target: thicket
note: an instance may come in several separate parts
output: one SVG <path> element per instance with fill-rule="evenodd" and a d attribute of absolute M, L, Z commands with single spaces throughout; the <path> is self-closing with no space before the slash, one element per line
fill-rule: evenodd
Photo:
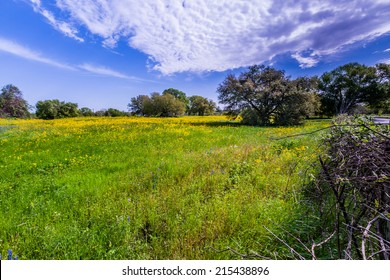
<path fill-rule="evenodd" d="M 306 197 L 310 206 L 315 212 L 319 221 L 317 236 L 310 250 L 314 259 L 316 255 L 316 249 L 327 258 L 348 259 L 389 259 L 390 247 L 390 140 L 389 125 L 377 125 L 365 118 L 348 117 L 344 115 L 336 118 L 329 134 L 325 136 L 326 155 L 319 157 L 320 167 L 319 174 L 306 190 Z"/>

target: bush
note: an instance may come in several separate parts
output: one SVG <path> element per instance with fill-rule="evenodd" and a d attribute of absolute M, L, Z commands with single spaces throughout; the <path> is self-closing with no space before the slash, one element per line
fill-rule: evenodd
<path fill-rule="evenodd" d="M 335 120 L 335 125 L 325 139 L 327 150 L 327 156 L 320 158 L 321 170 L 317 179 L 309 192 L 312 203 L 317 209 L 319 218 L 323 221 L 321 236 L 330 236 L 333 231 L 335 235 L 333 243 L 337 249 L 337 257 L 351 259 L 389 259 L 390 245 L 390 220 L 389 216 L 390 204 L 390 138 L 389 127 L 376 125 L 367 119 L 342 116 Z"/>

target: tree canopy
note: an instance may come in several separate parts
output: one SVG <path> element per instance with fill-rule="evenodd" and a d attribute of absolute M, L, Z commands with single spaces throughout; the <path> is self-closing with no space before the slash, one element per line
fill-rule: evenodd
<path fill-rule="evenodd" d="M 38 101 L 36 105 L 36 115 L 38 118 L 45 119 L 53 119 L 71 117 L 76 117 L 80 115 L 79 109 L 78 108 L 78 104 L 69 102 L 65 102 L 63 101 L 61 102 L 57 99 L 52 100 Z"/>
<path fill-rule="evenodd" d="M 386 75 L 388 80 L 389 66 L 384 64 L 374 67 L 370 67 L 357 63 L 348 63 L 322 75 L 320 79 L 319 88 L 323 105 L 328 114 L 335 115 L 348 113 L 352 113 L 354 108 L 361 104 L 366 104 L 372 107 L 378 107 L 381 103 L 386 101 L 389 97 L 388 90 L 388 84 L 386 87 Z"/>
<path fill-rule="evenodd" d="M 286 77 L 284 71 L 269 67 L 255 65 L 250 67 L 247 71 L 242 73 L 237 77 L 231 74 L 227 76 L 223 83 L 219 85 L 218 90 L 220 103 L 227 105 L 225 108 L 231 116 L 237 116 L 241 114 L 244 122 L 251 124 L 266 125 L 293 125 L 301 123 L 306 116 L 310 114 L 311 108 L 310 99 L 306 97 L 312 93 L 315 85 L 310 78 L 300 78 L 293 81 Z"/>
<path fill-rule="evenodd" d="M 169 117 L 180 116 L 184 114 L 186 109 L 185 103 L 171 94 L 170 93 L 166 93 L 162 95 L 156 92 L 149 96 L 145 95 L 140 95 L 136 97 L 131 98 L 131 101 L 128 105 L 129 110 L 134 114 L 138 115 L 147 116 Z"/>
<path fill-rule="evenodd" d="M 187 111 L 189 104 L 189 99 L 187 97 L 186 93 L 177 89 L 171 88 L 167 89 L 165 89 L 162 93 L 162 95 L 169 94 L 173 95 L 175 98 L 181 101 L 185 104 Z"/>
<path fill-rule="evenodd" d="M 188 111 L 189 115 L 197 115 L 201 116 L 210 115 L 214 114 L 216 109 L 216 103 L 210 99 L 208 99 L 204 97 L 196 95 L 189 97 L 189 107 Z"/>
<path fill-rule="evenodd" d="M 15 85 L 10 84 L 3 87 L 1 91 L 0 98 L 0 117 L 6 117 L 25 118 L 30 116 L 29 110 L 29 106 L 26 100 L 23 99 L 22 92 Z"/>

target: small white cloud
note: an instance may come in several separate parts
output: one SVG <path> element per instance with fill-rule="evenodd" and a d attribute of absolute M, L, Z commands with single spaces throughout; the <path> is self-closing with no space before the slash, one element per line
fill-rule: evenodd
<path fill-rule="evenodd" d="M 89 64 L 90 63 L 85 63 L 78 66 L 78 68 L 79 68 L 90 73 L 108 77 L 111 77 L 123 79 L 138 81 L 144 81 L 151 82 L 148 80 L 142 79 L 134 76 L 130 76 L 117 71 L 104 66 Z"/>
<path fill-rule="evenodd" d="M 17 43 L 0 37 L 0 51 L 2 51 L 22 58 L 42 63 L 46 64 L 60 68 L 71 70 L 75 70 L 75 68 L 66 64 L 59 62 L 41 55 L 41 54 L 34 51 Z"/>
<path fill-rule="evenodd" d="M 305 57 L 298 53 L 293 54 L 291 56 L 299 62 L 299 67 L 304 68 L 310 68 L 316 66 L 319 61 L 318 58 L 317 58 L 314 56 Z"/>
<path fill-rule="evenodd" d="M 129 79 L 131 77 L 126 76 L 126 75 L 116 71 L 103 66 L 98 66 L 86 63 L 79 65 L 79 68 L 91 73 L 100 75 L 112 77 L 125 79 Z"/>
<path fill-rule="evenodd" d="M 390 52 L 390 48 L 386 49 L 385 48 L 384 52 Z"/>

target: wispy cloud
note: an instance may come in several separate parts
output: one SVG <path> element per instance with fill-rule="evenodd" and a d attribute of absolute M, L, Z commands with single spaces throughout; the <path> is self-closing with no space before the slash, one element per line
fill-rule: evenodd
<path fill-rule="evenodd" d="M 104 76 L 117 78 L 130 80 L 141 81 L 148 81 L 134 76 L 130 76 L 104 66 L 91 64 L 87 63 L 85 63 L 78 66 L 81 69 L 90 73 L 99 75 Z"/>
<path fill-rule="evenodd" d="M 72 27 L 72 25 L 71 24 L 64 21 L 57 20 L 53 13 L 48 10 L 43 8 L 40 0 L 30 0 L 31 3 L 34 9 L 34 11 L 40 14 L 45 17 L 48 22 L 57 30 L 63 33 L 63 34 L 80 42 L 84 42 L 84 39 L 78 36 L 77 34 L 78 32 L 76 28 Z"/>
<path fill-rule="evenodd" d="M 82 71 L 109 77 L 138 81 L 144 81 L 151 82 L 134 76 L 130 76 L 119 72 L 104 66 L 99 66 L 91 64 L 85 63 L 77 66 L 71 65 L 64 63 L 58 61 L 44 56 L 38 52 L 35 51 L 10 40 L 6 39 L 0 37 L 0 52 L 3 52 L 29 60 L 34 61 L 67 70 L 78 71 Z"/>
<path fill-rule="evenodd" d="M 139 0 L 57 0 L 54 7 L 45 6 L 37 0 L 31 0 L 52 25 L 57 22 L 63 22 L 71 31 L 57 29 L 71 36 L 77 36 L 77 28 L 83 27 L 102 38 L 102 44 L 107 47 L 115 47 L 119 40 L 126 40 L 130 46 L 141 51 L 150 56 L 154 69 L 164 74 L 187 71 L 197 72 L 208 71 L 221 71 L 267 61 L 280 54 L 291 53 L 302 67 L 312 67 L 321 59 L 335 54 L 346 49 L 352 44 L 361 42 L 361 44 L 390 32 L 390 2 L 385 0 L 348 1 L 344 0 L 322 0 L 282 1 L 263 0 L 243 1 L 221 0 L 216 1 L 196 0 Z M 316 57 L 306 57 L 301 54 L 311 50 L 316 53 Z M 47 11 L 50 16 L 44 15 L 42 11 Z M 54 13 L 54 8 L 63 12 Z M 52 15 L 56 15 L 57 19 L 51 19 Z"/>
<path fill-rule="evenodd" d="M 384 52 L 390 52 L 390 48 L 386 49 L 385 48 Z"/>
<path fill-rule="evenodd" d="M 77 69 L 73 67 L 64 63 L 59 62 L 50 58 L 48 58 L 37 52 L 27 47 L 21 45 L 15 42 L 0 37 L 0 51 L 8 53 L 22 58 L 42 63 L 60 68 L 70 70 L 75 70 Z"/>

